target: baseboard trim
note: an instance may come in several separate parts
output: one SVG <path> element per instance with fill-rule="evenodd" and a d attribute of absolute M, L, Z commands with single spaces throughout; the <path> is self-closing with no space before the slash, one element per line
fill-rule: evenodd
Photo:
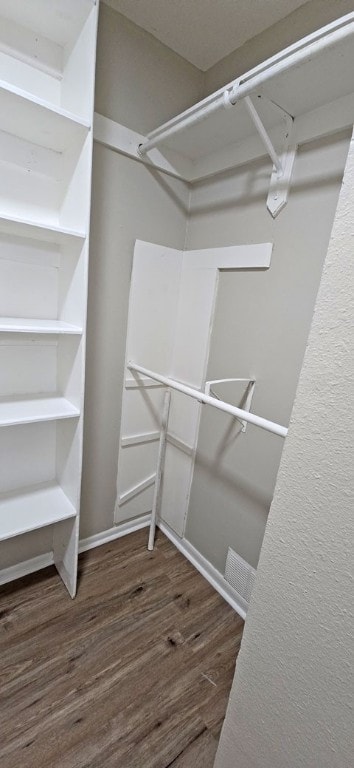
<path fill-rule="evenodd" d="M 110 529 L 80 540 L 79 545 L 79 553 L 84 552 L 107 543 L 114 540 L 149 526 L 150 522 L 150 514 L 146 514 L 132 520 L 125 522 Z M 53 552 L 49 552 L 22 562 L 10 567 L 0 570 L 0 585 L 2 585 L 16 580 L 54 564 Z"/>
<path fill-rule="evenodd" d="M 79 553 L 84 552 L 101 545 L 105 544 L 146 527 L 150 525 L 151 514 L 146 514 L 134 519 L 120 524 L 109 529 L 84 539 L 81 539 L 79 543 Z"/>
<path fill-rule="evenodd" d="M 159 521 L 158 526 L 164 534 L 201 574 L 211 585 L 242 618 L 246 617 L 248 605 L 243 599 L 226 581 L 220 572 L 189 542 L 184 538 L 180 538 L 164 521 Z M 110 529 L 80 540 L 79 545 L 79 554 L 112 541 L 149 526 L 151 514 L 146 514 L 129 521 L 125 522 Z M 0 571 L 0 585 L 11 582 L 54 564 L 53 553 L 46 553 Z"/>
<path fill-rule="evenodd" d="M 226 581 L 222 575 L 193 545 L 184 538 L 180 538 L 167 524 L 160 520 L 158 524 L 159 528 L 176 547 L 191 563 L 232 608 L 245 620 L 246 617 L 248 605 L 244 600 Z"/>
<path fill-rule="evenodd" d="M 50 552 L 27 560 L 13 566 L 0 570 L 0 585 L 2 585 L 23 577 L 54 564 L 53 552 Z"/>

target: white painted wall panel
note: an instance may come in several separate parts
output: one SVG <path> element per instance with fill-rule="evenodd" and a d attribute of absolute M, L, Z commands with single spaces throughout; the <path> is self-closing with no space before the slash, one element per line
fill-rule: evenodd
<path fill-rule="evenodd" d="M 135 244 L 130 293 L 126 361 L 140 364 L 153 371 L 169 376 L 199 389 L 204 388 L 220 266 L 241 269 L 270 266 L 271 246 L 267 244 L 232 248 L 207 250 L 203 260 L 203 252 L 178 251 L 139 241 Z M 178 535 L 183 536 L 194 465 L 194 451 L 197 444 L 201 405 L 179 394 L 172 394 L 168 433 L 193 450 L 186 452 L 169 443 L 166 449 L 166 462 L 161 499 L 161 517 Z M 155 405 L 150 398 L 151 389 L 127 389 L 123 395 L 122 419 L 120 439 L 121 444 L 133 434 L 146 432 L 149 428 L 147 416 L 150 422 L 150 431 L 160 430 L 162 403 L 156 415 Z M 134 452 L 123 452 L 119 456 L 116 510 L 116 522 L 129 512 L 129 504 L 124 495 L 127 490 L 139 486 L 152 472 L 151 458 L 157 452 L 147 451 L 145 446 L 136 446 Z M 137 420 L 137 411 L 142 408 L 146 413 Z M 157 393 L 152 390 L 156 404 Z"/>

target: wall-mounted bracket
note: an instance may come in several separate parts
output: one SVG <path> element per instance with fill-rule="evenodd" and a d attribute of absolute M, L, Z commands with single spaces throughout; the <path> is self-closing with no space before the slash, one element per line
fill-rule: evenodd
<path fill-rule="evenodd" d="M 242 409 L 249 413 L 250 411 L 254 392 L 256 381 L 248 378 L 225 378 L 227 379 L 210 380 L 205 383 L 205 394 L 214 397 L 219 400 L 221 399 L 215 392 L 213 389 L 213 385 L 227 383 L 246 383 L 248 384 L 245 397 L 242 403 Z M 241 433 L 246 433 L 247 423 L 244 419 L 239 418 L 235 416 L 235 418 L 242 426 Z"/>
<path fill-rule="evenodd" d="M 274 219 L 287 204 L 297 147 L 293 140 L 293 130 L 294 120 L 288 115 L 284 115 L 285 130 L 284 131 L 283 150 L 280 156 L 280 160 L 282 164 L 283 172 L 280 177 L 274 165 L 270 181 L 270 186 L 267 201 L 267 208 Z"/>
<path fill-rule="evenodd" d="M 267 202 L 267 207 L 274 219 L 277 216 L 287 203 L 292 173 L 296 152 L 296 146 L 293 140 L 293 131 L 294 121 L 293 117 L 284 110 L 277 104 L 271 101 L 272 105 L 281 113 L 281 121 L 283 128 L 282 132 L 281 153 L 277 152 L 250 96 L 244 96 L 243 102 L 265 148 L 273 163 L 273 168 L 270 183 L 270 187 Z M 231 107 L 234 103 L 231 92 L 224 92 L 224 107 Z M 262 95 L 258 93 L 258 99 L 263 99 Z"/>
<path fill-rule="evenodd" d="M 267 100 L 280 112 L 281 118 L 282 131 L 281 150 L 279 156 L 279 160 L 281 164 L 281 174 L 274 163 L 270 182 L 270 186 L 267 201 L 267 207 L 273 218 L 277 216 L 287 203 L 289 194 L 293 168 L 296 155 L 297 147 L 294 141 L 294 118 L 280 106 L 271 100 Z M 260 93 L 257 100 L 264 98 Z"/>

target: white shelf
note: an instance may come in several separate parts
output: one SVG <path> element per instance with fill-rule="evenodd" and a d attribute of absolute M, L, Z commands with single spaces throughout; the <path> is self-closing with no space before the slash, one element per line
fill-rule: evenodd
<path fill-rule="evenodd" d="M 0 0 L 0 455 L 0 541 L 52 525 L 53 558 L 58 571 L 71 596 L 76 594 L 82 449 L 84 378 L 88 251 L 92 157 L 92 133 L 98 0 Z"/>
<path fill-rule="evenodd" d="M 58 334 L 81 335 L 83 332 L 82 328 L 59 320 L 50 320 L 26 318 L 20 318 L 0 317 L 0 332 L 28 333 L 45 334 Z"/>
<path fill-rule="evenodd" d="M 17 24 L 30 30 L 34 30 L 36 34 L 41 36 L 63 47 L 71 44 L 79 33 L 90 11 L 95 4 L 97 0 L 29 0 L 0 0 L 0 14 Z"/>
<path fill-rule="evenodd" d="M 30 487 L 14 493 L 0 495 L 0 540 L 5 540 L 24 533 L 44 527 L 63 520 L 76 517 L 77 512 L 59 485 L 53 482 Z"/>
<path fill-rule="evenodd" d="M 49 243 L 55 243 L 59 245 L 64 244 L 70 240 L 73 241 L 85 240 L 87 235 L 83 232 L 77 231 L 53 225 L 53 226 L 36 221 L 14 217 L 5 217 L 0 214 L 0 232 L 7 234 L 26 238 Z"/>
<path fill-rule="evenodd" d="M 80 415 L 80 410 L 64 397 L 53 395 L 43 395 L 33 396 L 10 398 L 0 398 L 0 427 L 45 421 L 58 420 L 77 417 Z"/>
<path fill-rule="evenodd" d="M 258 156 L 263 146 L 253 126 L 242 98 L 232 107 L 224 109 L 224 93 L 248 87 L 263 123 L 271 135 L 276 146 L 280 144 L 284 130 L 283 116 L 285 111 L 295 119 L 295 135 L 298 142 L 310 130 L 315 130 L 316 123 L 336 122 L 338 110 L 343 114 L 342 126 L 353 123 L 353 80 L 352 75 L 354 63 L 354 12 L 303 39 L 254 68 L 148 134 L 146 139 L 152 141 L 167 134 L 158 146 L 161 152 L 173 151 L 177 171 L 179 157 L 190 162 L 189 180 L 195 180 L 232 166 L 234 156 L 242 162 L 248 159 L 248 153 Z M 301 51 L 305 52 L 304 60 L 286 70 L 282 68 L 283 61 L 291 61 Z M 158 147 L 149 149 L 147 156 L 153 163 Z M 172 133 L 175 126 L 183 126 L 180 132 Z M 345 30 L 345 35 L 340 37 L 341 29 Z M 263 82 L 262 78 L 265 73 L 268 79 Z M 318 42 L 319 52 L 315 53 Z"/>
<path fill-rule="evenodd" d="M 53 105 L 23 90 L 0 79 L 0 97 L 1 129 L 34 144 L 61 152 L 69 148 L 73 141 L 83 141 L 90 128 L 90 123 L 67 111 Z"/>

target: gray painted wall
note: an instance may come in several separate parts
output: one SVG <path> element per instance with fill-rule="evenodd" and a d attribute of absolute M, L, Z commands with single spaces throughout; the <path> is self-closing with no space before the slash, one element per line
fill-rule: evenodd
<path fill-rule="evenodd" d="M 94 146 L 89 287 L 86 386 L 81 531 L 83 537 L 112 527 L 116 489 L 118 450 L 130 277 L 135 239 L 141 239 L 180 248 L 184 245 L 189 198 L 189 186 L 99 145 Z M 101 3 L 98 42 L 98 57 L 96 81 L 96 111 L 137 131 L 148 131 L 201 97 L 201 73 L 151 36 L 105 5 Z"/>
<path fill-rule="evenodd" d="M 98 35 L 98 56 L 96 78 L 95 111 L 141 133 L 147 133 L 196 102 L 203 96 L 204 74 L 149 34 L 109 7 L 101 2 Z"/>
<path fill-rule="evenodd" d="M 283 49 L 334 20 L 354 10 L 353 0 L 312 0 L 306 3 L 277 23 L 252 39 L 220 61 L 205 73 L 205 96 L 221 87 L 225 84 L 245 73 L 252 68 Z"/>
<path fill-rule="evenodd" d="M 271 510 L 225 722 L 214 768 L 298 768 L 352 768 L 354 748 L 353 710 L 354 706 L 354 615 L 353 611 L 354 563 L 354 450 L 352 420 L 354 400 L 354 315 L 353 306 L 354 284 L 354 147 L 352 143 L 308 344 Z"/>
<path fill-rule="evenodd" d="M 134 242 L 137 238 L 178 248 L 183 247 L 189 196 L 188 185 L 166 176 L 162 177 L 142 164 L 131 160 L 96 144 L 94 152 L 93 196 L 91 234 L 89 289 L 87 363 L 84 446 L 84 465 L 82 493 L 81 537 L 112 527 L 116 488 L 119 436 L 129 291 Z"/>
<path fill-rule="evenodd" d="M 265 209 L 270 172 L 269 163 L 254 163 L 198 184 L 193 189 L 187 241 L 188 249 L 244 243 L 274 241 L 271 267 L 267 272 L 221 272 L 207 378 L 255 377 L 257 381 L 252 407 L 254 412 L 284 425 L 288 424 L 304 353 L 341 182 L 349 141 L 349 134 L 339 134 L 301 148 L 297 157 L 288 205 L 274 221 Z M 283 446 L 282 439 L 250 426 L 235 439 L 231 418 L 210 409 L 204 408 L 186 531 L 186 538 L 223 573 L 227 547 L 231 546 L 254 567 L 257 563 Z M 242 391 L 239 387 L 235 392 L 234 404 L 238 404 Z"/>

